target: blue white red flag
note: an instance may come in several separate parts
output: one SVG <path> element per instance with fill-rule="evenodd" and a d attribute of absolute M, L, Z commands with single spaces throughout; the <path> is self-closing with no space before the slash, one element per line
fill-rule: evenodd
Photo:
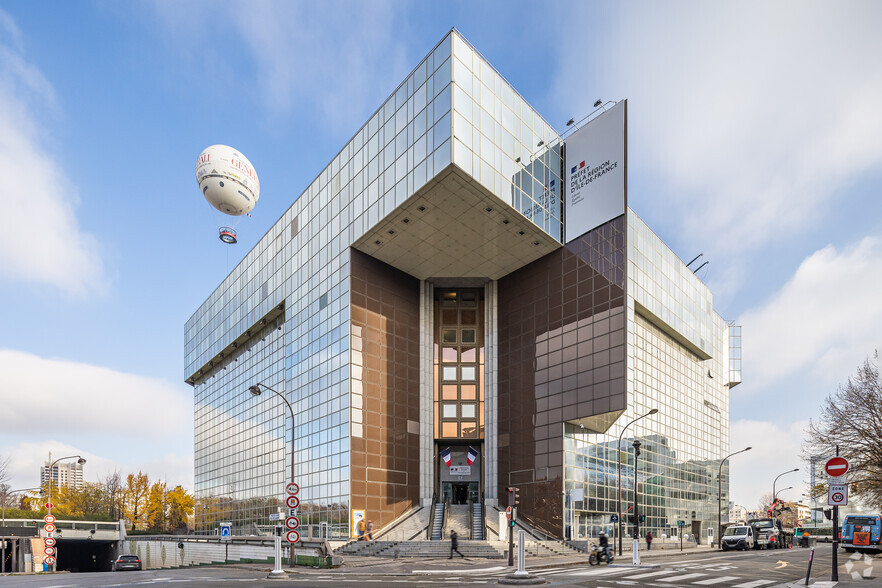
<path fill-rule="evenodd" d="M 450 467 L 451 463 L 450 448 L 448 447 L 443 450 L 440 453 L 441 458 L 442 458 L 447 466 Z"/>
<path fill-rule="evenodd" d="M 468 451 L 467 460 L 469 466 L 471 466 L 474 462 L 478 455 L 478 454 L 477 450 L 470 446 Z"/>

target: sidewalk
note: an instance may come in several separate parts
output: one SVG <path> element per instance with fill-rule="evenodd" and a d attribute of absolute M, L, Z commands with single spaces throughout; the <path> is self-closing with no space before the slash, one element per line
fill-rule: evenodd
<path fill-rule="evenodd" d="M 507 568 L 507 559 L 461 558 L 448 559 L 447 557 L 421 558 L 403 558 L 397 559 L 381 557 L 359 556 L 343 556 L 343 566 L 336 568 L 317 569 L 308 567 L 284 568 L 290 573 L 321 573 L 322 575 L 355 573 L 362 574 L 368 569 L 374 574 L 394 576 L 409 576 L 455 570 L 486 570 L 517 569 L 517 556 L 514 568 Z M 588 564 L 588 553 L 561 556 L 527 557 L 525 561 L 525 569 L 539 573 L 542 569 Z M 674 557 L 694 554 L 715 552 L 716 550 L 708 546 L 688 546 L 684 542 L 684 548 L 682 552 L 678 549 L 653 549 L 649 551 L 640 550 L 641 565 L 651 565 Z M 614 563 L 629 565 L 633 559 L 630 550 L 625 550 L 621 557 L 616 557 Z M 233 564 L 251 569 L 271 570 L 266 564 Z"/>

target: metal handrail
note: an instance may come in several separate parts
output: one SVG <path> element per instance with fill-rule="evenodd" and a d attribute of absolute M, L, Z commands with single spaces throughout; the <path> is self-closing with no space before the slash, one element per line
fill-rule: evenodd
<path fill-rule="evenodd" d="M 434 520 L 435 506 L 437 501 L 436 496 L 433 492 L 432 502 L 430 510 L 429 521 L 429 525 L 427 526 L 426 537 L 427 541 L 431 540 L 432 533 L 434 526 Z"/>
<path fill-rule="evenodd" d="M 446 497 L 444 501 L 444 507 L 442 521 L 441 534 L 442 540 L 444 537 L 444 532 L 447 526 L 448 518 L 451 502 L 450 497 Z"/>
<path fill-rule="evenodd" d="M 480 497 L 481 519 L 481 527 L 483 540 L 487 540 L 486 517 L 484 492 L 481 492 Z"/>
<path fill-rule="evenodd" d="M 473 519 L 473 515 L 474 515 L 472 507 L 473 503 L 470 497 L 467 501 L 467 509 L 469 525 L 468 524 L 469 531 L 469 535 L 468 539 L 471 540 L 473 539 L 473 525 L 472 523 Z"/>

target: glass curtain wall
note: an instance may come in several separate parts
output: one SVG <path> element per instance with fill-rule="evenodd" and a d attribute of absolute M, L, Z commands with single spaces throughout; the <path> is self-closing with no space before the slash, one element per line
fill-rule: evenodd
<path fill-rule="evenodd" d="M 194 314 L 185 326 L 185 378 L 196 385 L 196 499 L 204 502 L 231 501 L 238 490 L 215 482 L 215 468 L 220 464 L 267 496 L 284 497 L 283 480 L 290 479 L 290 431 L 282 416 L 267 416 L 287 407 L 247 395 L 248 386 L 263 382 L 284 393 L 295 409 L 295 478 L 300 485 L 304 528 L 322 527 L 333 536 L 348 537 L 350 409 L 349 360 L 349 246 L 451 163 L 451 38 L 449 34 L 430 52 L 302 193 L 288 194 L 293 204 Z M 280 304 L 285 305 L 284 343 L 278 343 L 246 372 L 238 362 L 227 367 L 228 376 L 202 383 L 219 375 L 221 359 L 233 355 L 232 345 Z M 233 441 L 225 442 L 221 458 L 205 449 L 234 430 L 251 437 L 271 426 L 275 453 L 255 461 Z M 238 520 L 244 530 L 262 521 L 248 509 L 233 506 L 226 510 L 196 509 L 199 532 L 212 533 L 219 511 L 225 520 Z M 210 410 L 223 414 L 217 418 L 199 417 Z"/>

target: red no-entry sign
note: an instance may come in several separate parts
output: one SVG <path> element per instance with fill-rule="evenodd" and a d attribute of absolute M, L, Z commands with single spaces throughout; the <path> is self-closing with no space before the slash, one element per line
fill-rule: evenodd
<path fill-rule="evenodd" d="M 843 457 L 836 456 L 828 460 L 825 466 L 825 470 L 828 475 L 832 477 L 836 477 L 845 475 L 849 468 L 849 462 Z"/>

